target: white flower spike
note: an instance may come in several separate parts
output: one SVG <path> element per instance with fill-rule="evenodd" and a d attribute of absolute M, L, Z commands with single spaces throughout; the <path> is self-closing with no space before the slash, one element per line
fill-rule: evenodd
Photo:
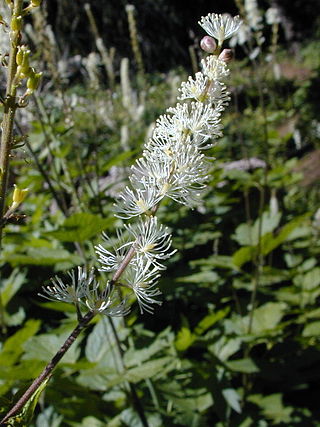
<path fill-rule="evenodd" d="M 108 237 L 104 234 L 105 243 L 95 247 L 101 271 L 113 274 L 102 291 L 92 272 L 89 275 L 79 267 L 77 277 L 74 272 L 70 274 L 72 284 L 66 284 L 56 277 L 53 281 L 53 286 L 44 288 L 45 298 L 74 303 L 85 307 L 95 314 L 99 313 L 111 316 L 127 315 L 128 309 L 125 302 L 121 300 L 118 287 L 125 287 L 135 295 L 141 312 L 153 313 L 153 305 L 162 305 L 157 297 L 162 293 L 156 286 L 161 273 L 166 267 L 162 264 L 176 252 L 171 249 L 171 236 L 167 227 L 161 225 L 155 215 L 162 199 L 166 197 L 192 208 L 198 206 L 208 181 L 212 158 L 202 152 L 211 148 L 218 137 L 222 136 L 221 115 L 229 101 L 229 95 L 224 81 L 229 73 L 227 62 L 232 58 L 232 52 L 226 49 L 221 52 L 221 47 L 224 40 L 233 36 L 242 24 L 238 16 L 233 18 L 228 15 L 210 14 L 199 22 L 209 35 L 219 41 L 216 49 L 214 40 L 207 36 L 203 40 L 203 48 L 209 53 L 213 53 L 201 61 L 202 70 L 182 84 L 179 90 L 181 103 L 169 109 L 157 120 L 152 136 L 145 145 L 142 156 L 138 158 L 131 168 L 130 183 L 119 195 L 115 204 L 115 216 L 123 220 L 131 220 L 130 224 L 124 224 L 123 232 L 117 231 L 117 242 L 114 246 Z"/>

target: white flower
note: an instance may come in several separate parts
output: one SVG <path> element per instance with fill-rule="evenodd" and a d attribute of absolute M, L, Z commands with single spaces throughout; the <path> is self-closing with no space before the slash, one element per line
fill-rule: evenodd
<path fill-rule="evenodd" d="M 212 55 L 211 55 L 201 61 L 201 65 L 203 70 L 204 75 L 206 75 L 210 80 L 214 81 L 218 80 L 219 81 L 229 75 L 229 71 L 225 62 L 221 60 L 219 60 L 216 56 Z"/>
<path fill-rule="evenodd" d="M 190 105 L 186 104 L 178 104 L 173 108 L 169 108 L 168 111 L 174 115 L 171 118 L 171 127 L 169 123 L 162 125 L 161 120 L 162 115 L 157 123 L 158 125 L 155 130 L 157 134 L 157 128 L 166 125 L 167 129 L 171 132 L 173 138 L 179 135 L 191 135 L 193 138 L 193 142 L 199 149 L 210 148 L 213 144 L 203 145 L 203 142 L 212 137 L 216 138 L 216 137 L 221 136 L 220 112 L 213 108 L 208 104 L 204 104 L 199 102 L 195 103 L 194 102 Z"/>
<path fill-rule="evenodd" d="M 245 0 L 244 5 L 247 21 L 249 25 L 252 29 L 257 30 L 261 29 L 261 24 L 262 18 L 258 8 L 257 0 Z"/>
<path fill-rule="evenodd" d="M 124 238 L 123 234 L 117 229 L 117 247 L 113 246 L 113 252 L 111 252 L 105 248 L 102 244 L 95 246 L 95 251 L 98 256 L 98 260 L 101 265 L 99 271 L 104 271 L 108 272 L 115 271 L 118 269 L 125 257 L 128 251 L 128 246 L 134 242 L 128 240 Z M 110 238 L 104 233 L 102 233 L 104 239 L 107 246 L 112 246 Z"/>
<path fill-rule="evenodd" d="M 146 221 L 139 221 L 139 223 L 131 225 L 125 225 L 125 227 L 135 240 L 135 248 L 138 254 L 140 254 L 145 257 L 148 261 L 156 266 L 160 269 L 166 268 L 158 261 L 167 259 L 177 251 L 174 250 L 170 252 L 171 242 L 171 235 L 168 230 L 168 228 L 158 223 L 157 217 L 146 218 Z"/>
<path fill-rule="evenodd" d="M 150 214 L 152 209 L 158 204 L 163 197 L 159 192 L 157 188 L 148 186 L 143 180 L 139 183 L 142 188 L 136 188 L 132 190 L 127 186 L 123 192 L 119 194 L 119 199 L 115 205 L 115 209 L 116 211 L 115 216 L 122 219 L 126 219 L 143 214 Z"/>
<path fill-rule="evenodd" d="M 208 95 L 207 90 L 210 82 L 208 78 L 201 72 L 197 72 L 195 75 L 195 79 L 189 76 L 187 82 L 182 82 L 181 86 L 182 87 L 178 89 L 181 94 L 178 99 L 183 100 L 183 99 L 192 98 L 198 101 L 202 102 L 208 99 Z"/>
<path fill-rule="evenodd" d="M 67 273 L 72 283 L 65 283 L 57 276 L 53 279 L 51 279 L 53 286 L 49 286 L 43 287 L 43 294 L 38 294 L 50 300 L 56 300 L 69 303 L 74 303 L 79 309 L 79 304 L 88 308 L 94 314 L 101 314 L 111 316 L 124 316 L 129 313 L 129 309 L 126 305 L 126 301 L 120 300 L 119 295 L 115 294 L 115 290 L 109 283 L 103 291 L 101 291 L 99 283 L 96 279 L 92 268 L 88 274 L 86 269 L 79 266 L 76 272 L 73 270 Z"/>
<path fill-rule="evenodd" d="M 281 21 L 281 15 L 279 9 L 276 7 L 271 7 L 268 9 L 267 10 L 265 15 L 267 24 L 270 25 L 279 24 Z"/>
<path fill-rule="evenodd" d="M 152 306 L 154 304 L 162 305 L 162 302 L 154 298 L 155 297 L 161 295 L 161 291 L 156 287 L 157 282 L 160 275 L 156 266 L 150 270 L 150 263 L 145 264 L 143 258 L 139 257 L 137 265 L 129 265 L 125 271 L 122 280 L 124 285 L 132 289 L 137 299 L 140 309 L 141 314 L 145 311 L 152 314 L 154 310 Z"/>
<path fill-rule="evenodd" d="M 211 166 L 202 153 L 197 148 L 188 137 L 186 141 L 181 145 L 177 144 L 168 145 L 165 151 L 155 145 L 149 145 L 144 158 L 139 159 L 133 167 L 133 174 L 131 177 L 133 184 L 138 185 L 139 182 L 144 182 L 146 187 L 157 188 L 157 190 L 162 197 L 166 196 L 178 202 L 186 205 L 192 207 L 199 203 L 199 199 L 205 186 Z"/>
<path fill-rule="evenodd" d="M 57 276 L 51 279 L 52 286 L 42 286 L 43 294 L 39 293 L 38 295 L 53 301 L 57 300 L 62 302 L 78 304 L 85 295 L 88 289 L 95 280 L 93 270 L 88 274 L 86 269 L 79 266 L 77 270 L 77 273 L 73 270 L 67 273 L 72 282 L 65 283 Z"/>
<path fill-rule="evenodd" d="M 135 164 L 132 167 L 132 175 L 130 176 L 130 180 L 133 186 L 137 186 L 143 182 L 146 187 L 156 187 L 158 192 L 163 196 L 165 194 L 165 190 L 164 190 L 169 183 L 171 178 L 172 172 L 172 158 L 166 157 L 166 152 L 159 150 L 157 152 L 154 151 L 150 151 L 150 157 L 143 157 L 137 160 Z M 156 157 L 156 152 L 159 155 Z"/>
<path fill-rule="evenodd" d="M 222 15 L 213 13 L 206 15 L 206 17 L 201 17 L 201 21 L 199 21 L 199 25 L 211 36 L 218 40 L 218 45 L 221 46 L 223 41 L 231 37 L 239 28 L 242 22 L 238 16 L 232 17 L 227 14 Z"/>
<path fill-rule="evenodd" d="M 126 300 L 121 300 L 118 293 L 114 286 L 113 286 L 108 283 L 104 290 L 100 290 L 99 283 L 96 282 L 92 288 L 87 290 L 85 301 L 83 304 L 85 304 L 89 310 L 95 314 L 100 314 L 114 317 L 125 316 L 130 312 L 130 308 L 126 305 Z"/>

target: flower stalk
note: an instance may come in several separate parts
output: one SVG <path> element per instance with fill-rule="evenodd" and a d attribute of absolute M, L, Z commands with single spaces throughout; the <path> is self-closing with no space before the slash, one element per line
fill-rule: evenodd
<path fill-rule="evenodd" d="M 23 407 L 42 384 L 52 373 L 55 368 L 64 355 L 75 341 L 81 332 L 90 322 L 94 317 L 96 313 L 89 311 L 79 322 L 55 355 L 39 375 L 15 404 L 0 422 L 0 425 L 5 425 L 9 419 L 19 413 Z"/>
<path fill-rule="evenodd" d="M 5 97 L 2 101 L 4 111 L 2 123 L 2 131 L 0 147 L 0 249 L 1 251 L 3 228 L 7 220 L 6 209 L 6 200 L 10 167 L 10 153 L 15 144 L 13 132 L 14 130 L 14 121 L 17 108 L 24 108 L 27 104 L 27 97 L 30 96 L 37 87 L 42 73 L 36 73 L 34 69 L 30 67 L 28 58 L 30 53 L 25 46 L 21 45 L 21 33 L 23 21 L 23 16 L 33 8 L 40 4 L 40 1 L 32 1 L 28 7 L 23 10 L 23 0 L 15 0 L 7 4 L 11 8 L 10 37 L 10 42 L 9 61 L 7 69 L 7 73 L 6 92 Z M 20 86 L 23 79 L 26 79 L 26 84 L 27 88 L 24 94 L 18 98 L 17 91 Z"/>
<path fill-rule="evenodd" d="M 16 58 L 21 37 L 21 27 L 20 23 L 22 18 L 22 14 L 23 0 L 14 0 L 12 8 L 12 15 L 10 37 L 10 46 L 9 61 L 7 73 L 6 95 L 3 102 L 4 112 L 2 124 L 2 132 L 0 150 L 0 216 L 1 224 L 5 211 L 5 203 L 7 191 L 9 171 L 9 157 L 12 145 L 13 145 L 13 129 L 15 113 L 17 108 L 16 96 L 17 86 L 13 84 L 17 71 L 17 65 Z M 0 249 L 1 247 L 3 227 L 0 227 Z"/>

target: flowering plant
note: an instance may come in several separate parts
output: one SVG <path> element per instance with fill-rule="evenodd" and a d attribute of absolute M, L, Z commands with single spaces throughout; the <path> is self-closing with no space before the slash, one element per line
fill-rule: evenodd
<path fill-rule="evenodd" d="M 168 228 L 160 224 L 155 215 L 162 200 L 166 197 L 192 208 L 199 204 L 209 176 L 211 158 L 203 153 L 213 146 L 215 139 L 222 136 L 221 115 L 227 105 L 230 98 L 224 81 L 229 73 L 226 62 L 226 52 L 221 50 L 223 40 L 232 36 L 238 29 L 241 23 L 239 17 L 232 18 L 228 15 L 209 14 L 198 22 L 209 34 L 218 40 L 218 46 L 213 53 L 201 61 L 202 71 L 181 84 L 179 101 L 185 101 L 167 109 L 166 113 L 158 118 L 152 136 L 145 145 L 142 155 L 131 168 L 130 183 L 120 194 L 115 204 L 115 215 L 126 221 L 138 217 L 138 221 L 124 225 L 124 231 L 117 230 L 118 242 L 111 250 L 111 240 L 104 234 L 105 243 L 95 247 L 101 271 L 114 274 L 106 286 L 113 288 L 117 286 L 129 288 L 136 296 L 142 314 L 145 311 L 152 313 L 154 304 L 162 304 L 156 297 L 162 293 L 156 286 L 160 276 L 159 272 L 165 269 L 163 262 L 175 253 L 171 248 L 171 236 Z M 51 299 L 66 300 L 64 288 L 56 282 L 54 286 L 45 288 L 45 296 Z M 121 310 L 115 310 L 117 314 L 128 313 L 128 307 L 120 301 Z M 87 300 L 92 291 L 82 289 L 82 298 Z M 91 287 L 91 275 L 88 275 L 87 288 Z M 115 311 L 101 310 L 104 314 L 111 314 Z M 111 294 L 118 298 L 118 294 L 111 289 Z M 81 288 L 86 286 L 80 278 Z M 211 45 L 216 43 L 211 39 Z"/>
<path fill-rule="evenodd" d="M 201 61 L 202 70 L 181 84 L 179 102 L 175 107 L 170 108 L 157 120 L 152 136 L 145 146 L 142 155 L 131 168 L 130 183 L 117 198 L 115 205 L 115 215 L 126 222 L 123 230 L 117 230 L 117 243 L 111 248 L 111 239 L 104 234 L 104 243 L 96 246 L 95 250 L 100 265 L 99 269 L 112 275 L 105 286 L 101 286 L 95 277 L 94 272 L 81 267 L 69 273 L 69 279 L 65 282 L 57 277 L 52 280 L 52 285 L 43 287 L 42 296 L 49 299 L 70 303 L 76 306 L 79 322 L 60 349 L 15 405 L 0 422 L 2 425 L 18 412 L 46 381 L 57 364 L 84 328 L 97 313 L 109 316 L 125 316 L 129 311 L 127 301 L 123 299 L 120 291 L 121 287 L 129 289 L 136 296 L 141 312 L 153 313 L 154 304 L 161 304 L 157 297 L 162 293 L 157 286 L 160 274 L 165 268 L 163 262 L 176 252 L 171 247 L 171 235 L 168 228 L 159 223 L 156 214 L 162 200 L 166 197 L 194 209 L 200 202 L 209 176 L 211 158 L 204 153 L 214 145 L 214 140 L 222 135 L 221 115 L 228 103 L 230 98 L 224 81 L 229 73 L 226 62 L 230 59 L 230 51 L 226 49 L 221 52 L 223 40 L 232 36 L 237 30 L 241 23 L 238 17 L 233 18 L 228 15 L 210 14 L 199 22 L 208 33 L 205 44 L 212 53 Z M 218 42 L 217 48 L 215 41 L 210 36 L 216 38 Z"/>

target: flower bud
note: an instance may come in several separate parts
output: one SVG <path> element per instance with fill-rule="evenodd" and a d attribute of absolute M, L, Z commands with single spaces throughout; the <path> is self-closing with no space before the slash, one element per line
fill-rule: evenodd
<path fill-rule="evenodd" d="M 24 200 L 29 190 L 28 188 L 22 189 L 20 189 L 15 185 L 14 184 L 15 188 L 13 194 L 13 202 L 11 206 L 11 210 L 13 210 L 17 208 Z"/>
<path fill-rule="evenodd" d="M 40 5 L 42 1 L 43 0 L 31 0 L 31 5 L 32 7 L 36 7 L 40 6 Z"/>
<path fill-rule="evenodd" d="M 21 30 L 22 26 L 22 16 L 16 16 L 12 18 L 11 23 L 11 30 L 15 32 L 17 32 Z"/>
<path fill-rule="evenodd" d="M 233 58 L 233 53 L 231 49 L 223 49 L 219 56 L 219 59 L 222 61 L 226 62 L 226 63 L 231 61 Z"/>
<path fill-rule="evenodd" d="M 17 65 L 22 65 L 24 54 L 23 50 L 19 45 L 18 50 L 16 57 L 16 61 Z"/>
<path fill-rule="evenodd" d="M 38 86 L 40 81 L 41 75 L 42 77 L 42 72 L 38 73 L 34 73 L 34 71 L 31 76 L 28 78 L 27 83 L 27 87 L 29 91 L 27 92 L 31 93 L 38 88 Z"/>
<path fill-rule="evenodd" d="M 24 46 L 18 46 L 18 51 L 16 57 L 16 62 L 18 66 L 22 66 L 23 67 L 28 66 L 29 68 L 28 59 L 28 58 L 30 54 L 30 50 L 28 50 L 26 46 L 22 45 Z"/>
<path fill-rule="evenodd" d="M 205 52 L 212 53 L 216 50 L 216 44 L 215 40 L 212 37 L 208 36 L 204 36 L 201 40 L 200 42 L 200 46 Z"/>

